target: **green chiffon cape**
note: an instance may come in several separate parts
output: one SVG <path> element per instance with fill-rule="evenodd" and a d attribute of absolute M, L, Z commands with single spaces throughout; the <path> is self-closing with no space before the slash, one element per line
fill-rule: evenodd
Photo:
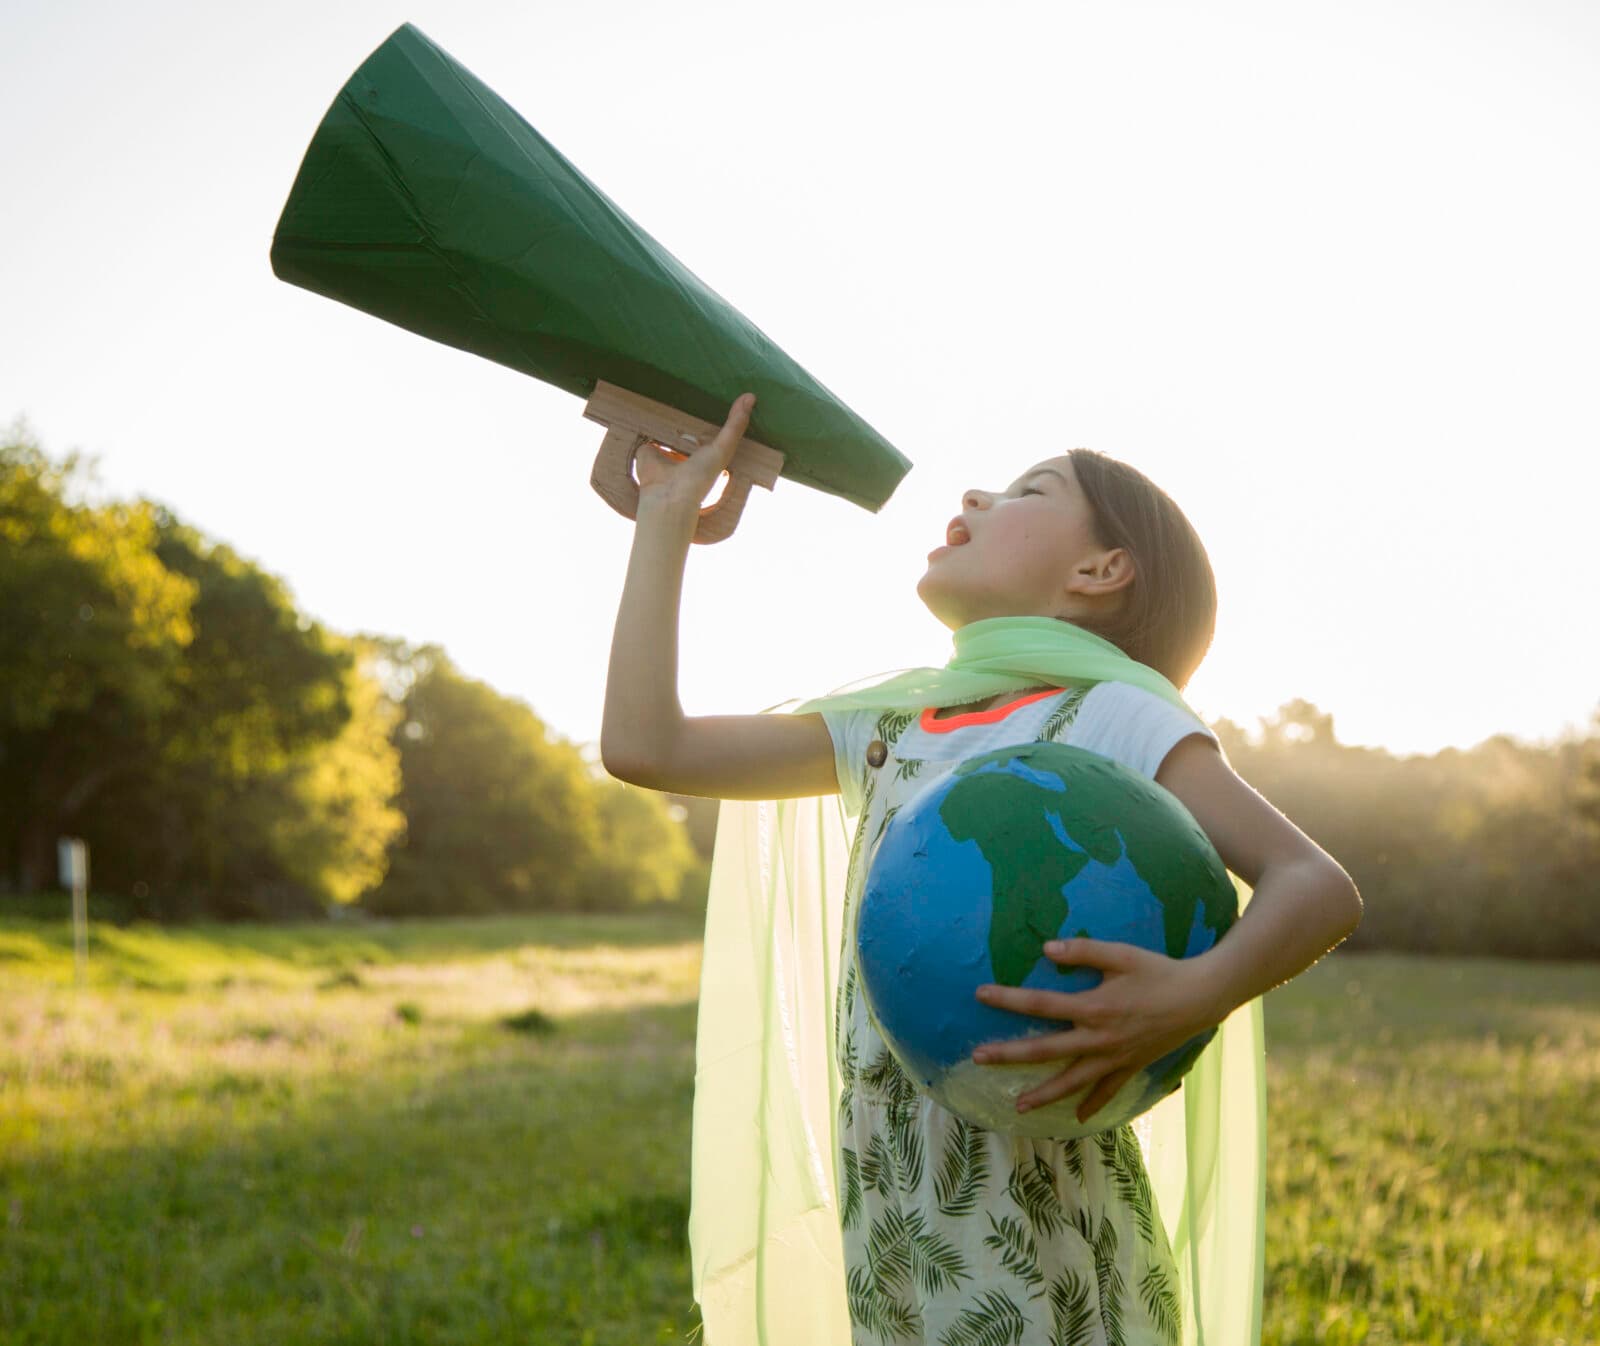
<path fill-rule="evenodd" d="M 851 823 L 837 795 L 774 801 L 722 801 L 713 857 L 698 1013 L 689 1232 L 694 1293 L 702 1312 L 705 1346 L 847 1346 L 850 1340 L 835 1158 L 840 1081 L 832 1048 Z M 1264 1254 L 1265 1089 L 1262 1005 L 1258 997 L 1229 1014 L 1178 1090 L 1134 1123 L 1179 1272 L 1185 1346 L 1258 1346 L 1260 1334 Z M 1025 686 L 1130 682 L 1187 709 L 1177 689 L 1163 675 L 1081 628 L 1046 617 L 1004 617 L 973 622 L 954 632 L 954 653 L 945 667 L 912 669 L 768 712 L 799 714 L 828 709 L 955 706 Z M 1242 906 L 1250 891 L 1236 876 Z"/>

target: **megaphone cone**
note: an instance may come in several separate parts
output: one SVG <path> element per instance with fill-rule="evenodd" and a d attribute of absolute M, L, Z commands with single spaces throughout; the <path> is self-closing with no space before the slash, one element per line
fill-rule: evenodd
<path fill-rule="evenodd" d="M 335 98 L 310 142 L 275 231 L 270 258 L 276 276 L 443 343 L 472 352 L 588 399 L 587 414 L 611 427 L 592 480 L 617 509 L 630 513 L 631 454 L 648 438 L 687 453 L 715 433 L 733 399 L 748 389 L 759 398 L 745 441 L 729 468 L 733 486 L 703 519 L 698 541 L 730 533 L 751 483 L 771 487 L 778 474 L 877 511 L 911 466 L 907 459 L 631 220 L 502 99 L 412 25 L 404 24 L 370 55 Z"/>

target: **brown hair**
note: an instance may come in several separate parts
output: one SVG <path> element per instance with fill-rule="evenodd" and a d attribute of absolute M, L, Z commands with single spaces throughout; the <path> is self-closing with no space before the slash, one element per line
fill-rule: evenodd
<path fill-rule="evenodd" d="M 1127 656 L 1154 667 L 1181 690 L 1205 656 L 1214 636 L 1217 602 L 1214 575 L 1203 543 L 1176 503 L 1137 469 L 1091 449 L 1077 447 L 1068 454 L 1075 476 L 1090 506 L 1099 545 L 1127 550 L 1134 561 L 1135 579 L 1124 591 L 1121 610 L 1102 613 L 1076 622 L 1118 646 Z"/>

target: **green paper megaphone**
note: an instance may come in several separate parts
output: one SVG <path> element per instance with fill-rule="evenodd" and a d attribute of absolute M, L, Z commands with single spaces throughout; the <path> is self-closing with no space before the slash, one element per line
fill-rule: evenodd
<path fill-rule="evenodd" d="M 779 475 L 877 511 L 912 465 L 906 458 L 632 221 L 495 93 L 410 24 L 402 24 L 351 76 L 317 127 L 272 238 L 271 263 L 276 276 L 448 345 L 480 355 L 586 398 L 585 415 L 608 428 L 590 481 L 605 500 L 631 518 L 638 499 L 632 457 L 647 440 L 686 454 L 711 441 L 740 392 L 757 393 L 755 411 L 720 498 L 702 511 L 696 541 L 711 542 L 731 534 L 752 484 L 772 488 Z"/>

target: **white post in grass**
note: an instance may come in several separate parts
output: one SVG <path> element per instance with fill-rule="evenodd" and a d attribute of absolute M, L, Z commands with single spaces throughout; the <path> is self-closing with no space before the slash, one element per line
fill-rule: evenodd
<path fill-rule="evenodd" d="M 58 859 L 59 883 L 71 890 L 74 932 L 75 970 L 75 984 L 82 986 L 85 978 L 87 953 L 87 917 L 88 847 L 81 838 L 58 838 Z"/>

